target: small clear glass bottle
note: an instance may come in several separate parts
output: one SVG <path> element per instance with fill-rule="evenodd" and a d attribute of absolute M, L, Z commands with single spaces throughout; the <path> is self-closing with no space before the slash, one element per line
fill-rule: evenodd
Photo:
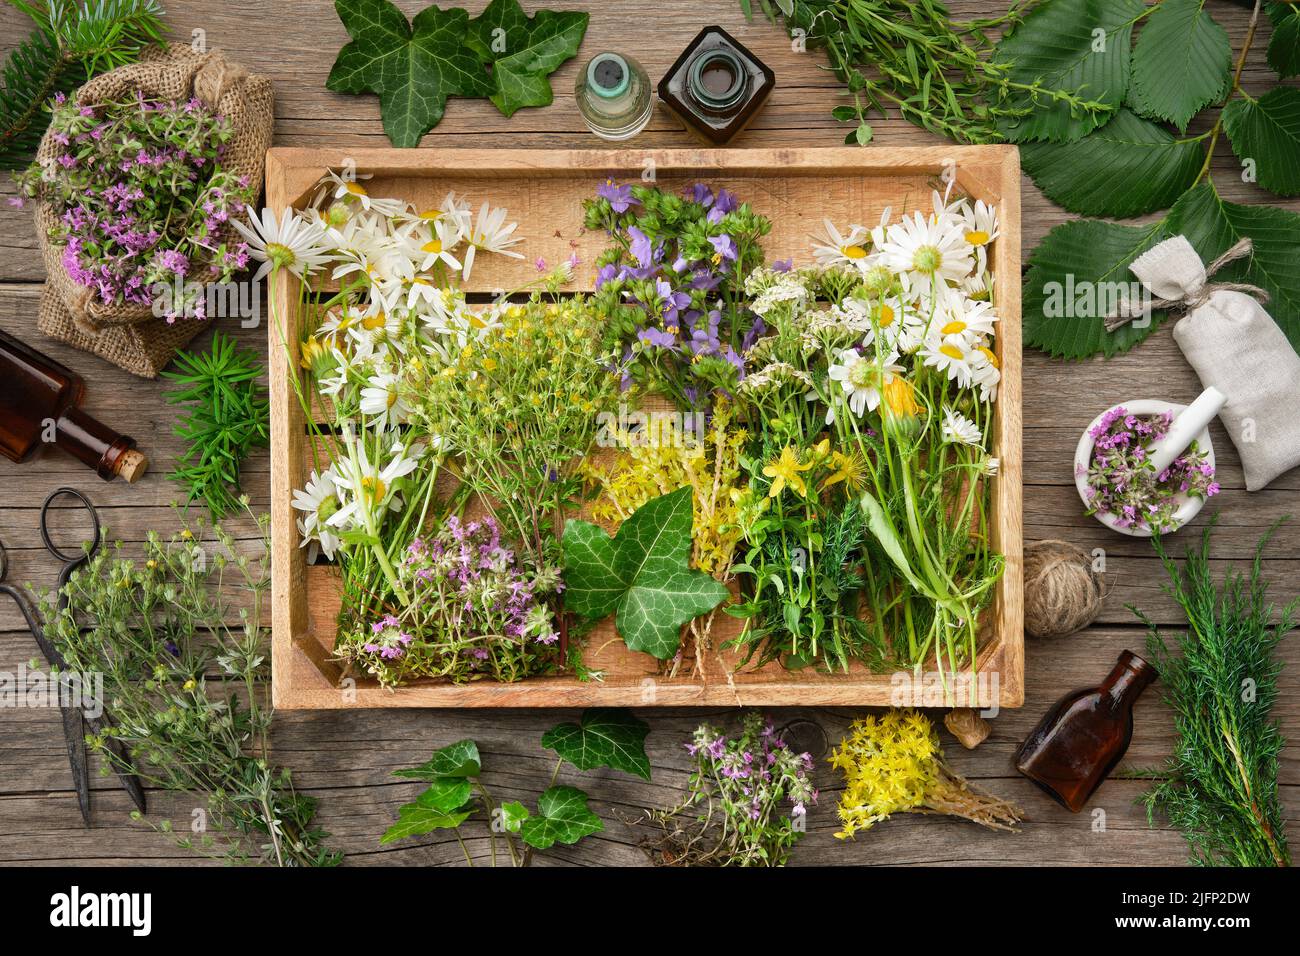
<path fill-rule="evenodd" d="M 649 122 L 654 105 L 653 90 L 647 74 L 634 58 L 618 53 L 604 52 L 592 57 L 579 73 L 575 91 L 578 106 L 586 124 L 595 135 L 610 141 L 626 140 L 641 132 Z"/>

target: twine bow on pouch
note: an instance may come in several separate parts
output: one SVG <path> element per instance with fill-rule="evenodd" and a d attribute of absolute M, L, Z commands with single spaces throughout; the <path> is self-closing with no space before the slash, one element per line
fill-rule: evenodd
<path fill-rule="evenodd" d="M 1207 266 L 1184 235 L 1179 235 L 1158 244 L 1134 261 L 1129 268 L 1153 297 L 1150 301 L 1123 298 L 1114 311 L 1103 318 L 1107 332 L 1113 332 L 1134 319 L 1150 312 L 1165 309 L 1187 314 L 1206 303 L 1214 293 L 1221 291 L 1241 292 L 1254 297 L 1261 303 L 1267 303 L 1270 298 L 1268 291 L 1249 283 L 1217 282 L 1208 281 L 1225 265 L 1251 255 L 1254 248 L 1249 237 L 1242 238 Z"/>

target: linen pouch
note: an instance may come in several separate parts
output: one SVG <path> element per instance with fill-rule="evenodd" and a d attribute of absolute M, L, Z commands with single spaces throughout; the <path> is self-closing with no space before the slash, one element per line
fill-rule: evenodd
<path fill-rule="evenodd" d="M 1130 270 L 1156 298 L 1149 308 L 1186 308 L 1186 315 L 1175 324 L 1172 335 L 1205 387 L 1215 387 L 1228 398 L 1219 415 L 1242 461 L 1247 491 L 1259 491 L 1281 474 L 1300 463 L 1300 357 L 1259 300 L 1269 298 L 1264 290 L 1240 283 L 1211 283 L 1208 278 L 1227 262 L 1251 254 L 1249 238 L 1242 240 L 1207 268 L 1186 237 L 1180 235 L 1159 243 L 1132 263 Z"/>

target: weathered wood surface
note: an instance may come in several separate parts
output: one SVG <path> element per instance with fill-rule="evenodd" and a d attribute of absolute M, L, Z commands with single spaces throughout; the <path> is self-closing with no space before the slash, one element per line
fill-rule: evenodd
<path fill-rule="evenodd" d="M 1024 357 L 1025 541 L 1062 536 L 1087 549 L 1104 548 L 1115 585 L 1097 626 L 1056 643 L 1026 642 L 1026 706 L 997 716 L 989 740 L 969 753 L 943 734 L 956 769 L 1028 811 L 1020 834 L 990 834 L 966 823 L 912 816 L 896 818 L 848 845 L 834 839 L 837 778 L 825 767 L 817 771 L 823 794 L 795 863 L 1173 865 L 1186 860 L 1181 838 L 1159 822 L 1150 828 L 1134 800 L 1146 786 L 1139 780 L 1111 780 L 1086 813 L 1071 816 L 1013 772 L 1011 755 L 1037 718 L 1063 691 L 1100 679 L 1122 648 L 1140 649 L 1143 634 L 1125 604 L 1135 604 L 1172 629 L 1181 622 L 1176 608 L 1160 591 L 1164 575 L 1147 544 L 1111 534 L 1081 512 L 1069 465 L 1079 430 L 1107 403 L 1152 395 L 1188 402 L 1198 384 L 1165 331 L 1128 356 L 1067 366 L 1031 352 Z M 293 769 L 301 789 L 320 799 L 320 820 L 353 864 L 431 865 L 464 863 L 455 841 L 423 838 L 380 850 L 377 837 L 419 786 L 389 777 L 389 770 L 425 760 L 430 750 L 465 736 L 479 740 L 496 794 L 531 801 L 545 786 L 554 765 L 538 742 L 545 729 L 572 712 L 357 712 L 281 715 L 275 725 L 276 758 Z M 0 460 L 0 538 L 11 551 L 11 579 L 49 586 L 57 573 L 36 539 L 37 512 L 47 492 L 66 483 L 91 493 L 114 537 L 138 544 L 148 530 L 172 531 L 175 487 L 162 477 L 181 443 L 170 434 L 175 413 L 161 402 L 162 384 L 142 382 L 52 342 L 36 343 L 88 376 L 90 411 L 135 436 L 155 460 L 153 471 L 136 487 L 104 484 L 75 462 L 54 454 L 20 468 Z M 322 88 L 335 50 L 347 39 L 328 2 L 281 0 L 255 7 L 205 0 L 168 0 L 168 22 L 178 39 L 204 29 L 208 43 L 276 81 L 278 145 L 385 146 L 374 98 L 334 96 Z M 129 801 L 109 778 L 92 778 L 96 827 L 84 829 L 76 809 L 58 717 L 48 710 L 0 711 L 0 862 L 129 863 L 194 861 L 193 855 L 128 816 Z M 584 50 L 632 49 L 653 76 L 663 71 L 708 18 L 724 26 L 776 68 L 780 86 L 738 146 L 835 145 L 844 131 L 828 115 L 839 89 L 816 54 L 795 54 L 782 34 L 761 21 L 749 26 L 730 2 L 703 4 L 682 1 L 573 3 L 594 13 Z M 540 853 L 538 863 L 565 865 L 639 864 L 638 831 L 620 820 L 677 800 L 687 773 L 681 744 L 700 720 L 726 721 L 727 710 L 649 711 L 652 784 L 610 773 L 561 773 L 561 780 L 586 786 L 608 829 L 576 846 Z M 486 103 L 455 100 L 425 145 L 592 147 L 569 96 L 576 61 L 555 75 L 556 104 L 505 121 Z M 1261 531 L 1300 504 L 1300 471 L 1281 477 L 1265 492 L 1247 495 L 1235 453 L 1218 423 L 1212 427 L 1224 490 L 1194 527 L 1219 514 L 1215 563 L 1221 570 L 1247 559 Z M 42 274 L 29 215 L 0 205 L 0 327 L 35 341 L 35 310 Z M 1289 741 L 1280 766 L 1290 834 L 1295 841 L 1300 802 L 1300 649 L 1294 636 L 1282 648 L 1287 663 L 1277 715 Z M 1156 685 L 1137 706 L 1138 728 L 1125 765 L 1154 767 L 1172 747 L 1172 727 Z M 1270 549 L 1269 574 L 1279 600 L 1300 592 L 1300 526 L 1288 526 Z M 39 652 L 6 601 L 0 604 L 0 670 L 13 670 Z M 1022 196 L 1024 252 L 1066 216 L 1024 179 Z M 1217 182 L 1228 199 L 1267 202 L 1265 194 L 1239 181 L 1231 155 L 1223 149 L 1216 160 Z M 902 121 L 875 122 L 877 142 L 903 146 L 940 142 Z M 637 146 L 690 146 L 671 119 L 659 112 Z M 779 724 L 801 715 L 819 720 L 833 740 L 855 714 L 847 710 L 779 710 Z M 266 508 L 269 469 L 263 453 L 245 469 L 254 506 Z M 1245 34 L 1246 13 L 1230 3 L 1209 1 L 1236 46 Z M 0 7 L 0 52 L 6 52 L 27 27 L 16 10 Z M 1246 89 L 1257 92 L 1271 81 L 1259 45 L 1245 72 Z M 1000 3 L 953 2 L 958 17 L 1001 13 Z M 155 805 L 184 825 L 192 806 L 156 796 Z M 240 330 L 226 329 L 253 347 L 264 348 L 265 330 Z M 238 522 L 231 528 L 251 549 L 254 527 Z M 476 861 L 487 858 L 486 840 L 471 840 Z M 399 0 L 409 14 L 423 6 L 420 0 Z M 473 13 L 487 0 L 466 0 Z M 1192 542 L 1194 529 L 1173 542 Z"/>

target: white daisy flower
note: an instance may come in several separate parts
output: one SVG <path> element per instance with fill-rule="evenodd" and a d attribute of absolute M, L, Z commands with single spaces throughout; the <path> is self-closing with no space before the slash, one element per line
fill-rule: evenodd
<path fill-rule="evenodd" d="M 943 306 L 936 318 L 935 328 L 939 336 L 962 336 L 972 343 L 979 336 L 993 334 L 998 317 L 989 303 L 957 299 L 952 299 Z"/>
<path fill-rule="evenodd" d="M 984 473 L 988 476 L 993 477 L 998 475 L 1000 468 L 1000 459 L 996 457 L 987 457 L 984 462 Z"/>
<path fill-rule="evenodd" d="M 250 254 L 262 263 L 252 280 L 258 281 L 274 268 L 284 268 L 302 280 L 329 261 L 329 248 L 319 226 L 297 215 L 289 208 L 285 209 L 279 221 L 271 209 L 263 208 L 260 220 L 252 207 L 244 206 L 249 218 L 248 226 L 236 219 L 230 219 L 231 223 L 248 244 Z"/>
<path fill-rule="evenodd" d="M 992 302 L 995 282 L 995 277 L 987 271 L 979 270 L 965 279 L 959 284 L 958 289 L 966 298 L 980 302 Z"/>
<path fill-rule="evenodd" d="M 941 435 L 946 442 L 975 446 L 979 446 L 983 440 L 980 428 L 970 419 L 950 408 L 944 407 L 944 421 L 941 427 Z"/>
<path fill-rule="evenodd" d="M 853 349 L 840 350 L 838 361 L 831 364 L 828 371 L 829 377 L 832 381 L 838 382 L 853 414 L 860 417 L 866 412 L 875 411 L 880 405 L 882 388 L 905 370 L 898 363 L 898 354 L 891 351 L 879 365 L 873 357 L 864 356 Z M 834 405 L 833 401 L 828 416 L 828 424 L 833 421 Z"/>
<path fill-rule="evenodd" d="M 476 250 L 495 253 L 515 258 L 523 258 L 523 254 L 510 248 L 523 241 L 522 237 L 513 236 L 518 224 L 504 222 L 508 211 L 503 207 L 492 209 L 485 200 L 479 212 L 477 220 L 472 230 L 468 230 L 466 235 L 469 245 L 464 257 L 463 276 L 467 281 L 470 277 Z"/>
<path fill-rule="evenodd" d="M 860 225 L 850 225 L 847 235 L 841 233 L 829 218 L 823 220 L 824 236 L 813 236 L 814 244 L 814 254 L 819 266 L 829 267 L 845 263 L 859 269 L 865 266 L 868 253 L 869 234 L 867 229 Z"/>
<path fill-rule="evenodd" d="M 377 517 L 387 511 L 400 511 L 403 506 L 402 498 L 396 487 L 399 480 L 414 471 L 418 465 L 418 454 L 413 455 L 399 442 L 393 445 L 389 453 L 390 458 L 386 464 L 371 464 L 363 444 L 357 444 L 355 466 L 359 479 L 359 488 L 348 463 L 338 469 L 336 484 L 352 493 L 349 502 L 327 521 L 333 527 L 346 528 L 364 525 L 364 508 Z"/>
<path fill-rule="evenodd" d="M 441 263 L 451 270 L 457 271 L 461 270 L 461 263 L 452 253 L 463 237 L 460 227 L 451 218 L 443 217 L 431 223 L 413 222 L 402 235 L 409 256 L 419 272 L 427 272 L 436 264 Z"/>
<path fill-rule="evenodd" d="M 931 336 L 921 350 L 923 364 L 945 373 L 949 379 L 961 387 L 965 387 L 971 382 L 971 349 L 965 347 L 961 337 L 941 337 Z"/>
<path fill-rule="evenodd" d="M 303 538 L 300 546 L 309 548 L 309 561 L 315 559 L 317 550 L 333 560 L 342 543 L 335 529 L 327 523 L 341 507 L 341 493 L 334 480 L 335 476 L 332 467 L 319 474 L 313 469 L 304 489 L 294 489 L 292 507 L 305 513 L 296 521 Z"/>
<path fill-rule="evenodd" d="M 880 249 L 881 261 L 893 270 L 907 276 L 910 288 L 939 298 L 947 293 L 948 283 L 956 283 L 969 276 L 974 266 L 974 258 L 958 227 L 944 219 L 936 221 L 918 212 L 887 228 L 884 242 Z"/>
<path fill-rule="evenodd" d="M 364 415 L 371 416 L 370 426 L 384 430 L 406 422 L 410 414 L 410 408 L 398 392 L 399 376 L 392 372 L 378 372 L 369 379 L 369 383 L 360 392 L 360 410 Z"/>
<path fill-rule="evenodd" d="M 981 402 L 992 403 L 996 401 L 1001 375 L 996 355 L 987 345 L 977 345 L 971 353 L 971 383 L 979 388 Z"/>
<path fill-rule="evenodd" d="M 961 212 L 963 223 L 963 237 L 965 242 L 974 249 L 979 272 L 986 268 L 988 247 L 1000 234 L 996 207 L 977 199 L 973 206 L 965 206 Z"/>
<path fill-rule="evenodd" d="M 332 195 L 334 200 L 352 201 L 358 203 L 363 210 L 391 218 L 403 214 L 407 209 L 407 203 L 398 199 L 372 197 L 360 180 L 373 178 L 369 175 L 353 173 L 348 179 L 328 169 L 324 178 L 327 190 L 331 184 L 333 188 Z"/>

